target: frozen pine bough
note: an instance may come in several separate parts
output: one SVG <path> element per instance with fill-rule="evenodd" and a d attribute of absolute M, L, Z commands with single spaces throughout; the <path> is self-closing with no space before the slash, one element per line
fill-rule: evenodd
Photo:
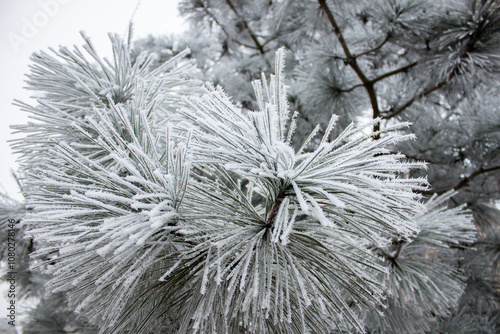
<path fill-rule="evenodd" d="M 364 332 L 366 318 L 381 317 L 392 299 L 412 291 L 417 305 L 424 297 L 437 305 L 431 311 L 452 308 L 464 285 L 456 267 L 436 268 L 449 281 L 450 288 L 440 291 L 434 288 L 419 292 L 410 289 L 421 289 L 434 273 L 414 271 L 394 272 L 393 243 L 400 243 L 401 260 L 414 243 L 447 247 L 452 244 L 462 245 L 472 240 L 474 228 L 463 208 L 433 212 L 432 229 L 426 226 L 429 204 L 424 204 L 419 194 L 428 187 L 425 179 L 408 177 L 410 169 L 426 167 L 423 163 L 407 161 L 404 156 L 390 151 L 391 145 L 413 137 L 400 131 L 407 123 L 386 128 L 379 134 L 369 133 L 374 124 L 352 125 L 335 138 L 330 135 L 337 119 L 334 115 L 326 129 L 316 128 L 298 150 L 292 147 L 297 116 L 289 110 L 284 74 L 284 49 L 277 50 L 275 74 L 253 83 L 258 110 L 244 113 L 219 87 L 202 86 L 190 77 L 193 67 L 178 56 L 156 70 L 149 67 L 151 56 L 145 55 L 132 63 L 125 43 L 112 36 L 114 60 L 100 59 L 88 41 L 85 49 L 93 58 L 87 61 L 82 51 L 58 50 L 57 59 L 45 54 L 36 55 L 30 85 L 39 92 L 38 106 L 20 105 L 34 116 L 34 122 L 17 128 L 26 136 L 14 144 L 21 156 L 27 212 L 22 220 L 28 235 L 38 242 L 33 257 L 38 267 L 51 277 L 46 286 L 52 293 L 65 293 L 71 309 L 99 327 L 99 333 L 323 333 L 338 331 Z M 458 228 L 435 228 L 442 222 L 455 221 Z M 448 295 L 444 305 L 438 292 Z M 407 310 L 402 301 L 396 307 Z M 409 252 L 406 261 L 414 261 Z"/>

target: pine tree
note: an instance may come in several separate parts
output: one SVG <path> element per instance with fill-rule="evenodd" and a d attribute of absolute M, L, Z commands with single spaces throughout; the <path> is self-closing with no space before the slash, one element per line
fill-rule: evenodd
<path fill-rule="evenodd" d="M 31 314 L 28 333 L 235 333 L 424 332 L 461 330 L 465 332 L 494 331 L 498 307 L 495 272 L 498 268 L 497 211 L 486 204 L 499 195 L 489 180 L 496 177 L 497 137 L 495 99 L 476 107 L 482 96 L 495 90 L 490 74 L 497 70 L 495 51 L 498 5 L 490 1 L 469 1 L 472 12 L 437 2 L 384 1 L 368 2 L 183 1 L 180 9 L 196 23 L 204 39 L 186 37 L 182 43 L 152 39 L 138 43 L 136 50 L 112 35 L 113 60 L 100 59 L 87 38 L 83 53 L 79 48 L 36 54 L 28 84 L 38 92 L 38 105 L 17 104 L 35 120 L 15 128 L 25 136 L 13 145 L 20 155 L 23 205 L 5 199 L 1 215 L 21 221 L 17 238 L 33 259 L 27 271 L 46 287 L 31 289 L 41 300 Z M 139 49 L 165 49 L 166 60 Z M 465 208 L 467 201 L 477 223 L 481 228 L 478 242 L 470 211 Z M 177 49 L 178 45 L 190 45 L 192 54 Z M 482 303 L 476 296 L 490 296 Z M 424 177 L 428 172 L 432 189 Z"/>
<path fill-rule="evenodd" d="M 429 171 L 413 170 L 412 176 L 427 175 L 432 188 L 422 193 L 427 197 L 444 194 L 453 189 L 458 191 L 448 199 L 452 207 L 467 203 L 474 214 L 474 221 L 480 232 L 480 238 L 475 244 L 476 253 L 460 252 L 460 265 L 469 275 L 466 293 L 459 302 L 459 310 L 450 318 L 456 322 L 463 313 L 472 320 L 456 327 L 465 332 L 480 332 L 499 325 L 498 236 L 499 213 L 494 204 L 499 197 L 498 181 L 500 176 L 498 91 L 500 8 L 497 1 L 462 0 L 424 1 L 382 0 L 378 1 L 265 1 L 223 0 L 197 1 L 181 1 L 180 10 L 194 25 L 187 38 L 180 38 L 198 54 L 211 54 L 210 61 L 200 62 L 204 79 L 221 83 L 231 95 L 242 101 L 241 108 L 254 110 L 250 85 L 240 84 L 247 78 L 260 78 L 262 70 L 267 69 L 274 49 L 283 45 L 289 50 L 287 58 L 287 75 L 290 87 L 289 99 L 293 104 L 292 109 L 299 111 L 297 137 L 305 138 L 318 122 L 325 128 L 332 113 L 340 115 L 334 134 L 338 133 L 353 120 L 382 118 L 378 126 L 385 127 L 400 121 L 412 122 L 408 132 L 416 134 L 417 140 L 402 142 L 391 148 L 394 152 L 403 152 L 407 157 L 428 162 Z M 136 43 L 138 49 L 169 50 L 175 54 L 179 43 L 174 39 L 151 39 Z M 443 322 L 443 331 L 448 322 L 447 318 L 439 317 Z M 193 30 L 203 38 L 193 38 Z M 490 301 L 485 306 L 480 300 Z"/>

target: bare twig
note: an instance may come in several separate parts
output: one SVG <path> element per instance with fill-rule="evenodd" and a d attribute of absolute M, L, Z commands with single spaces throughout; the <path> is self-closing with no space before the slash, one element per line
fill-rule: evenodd
<path fill-rule="evenodd" d="M 382 80 L 394 75 L 401 73 L 406 72 L 413 67 L 417 65 L 417 61 L 402 67 L 386 73 L 379 76 L 371 80 L 373 84 L 374 83 L 375 83 Z"/>
<path fill-rule="evenodd" d="M 241 21 L 248 32 L 251 38 L 254 42 L 257 48 L 261 54 L 265 54 L 266 51 L 264 49 L 262 45 L 259 41 L 256 35 L 252 30 L 244 18 L 239 14 L 231 0 L 226 0 L 226 2 L 231 9 L 235 14 Z"/>
<path fill-rule="evenodd" d="M 349 88 L 345 89 L 340 89 L 339 91 L 344 93 L 353 91 L 354 89 L 364 87 L 364 84 L 358 84 L 356 85 L 355 85 Z"/>
<path fill-rule="evenodd" d="M 251 45 L 248 45 L 243 43 L 236 39 L 232 38 L 226 28 L 217 18 L 207 7 L 205 10 L 205 11 L 210 18 L 218 25 L 227 37 L 227 38 L 240 45 L 251 49 L 257 49 L 257 48 Z"/>
<path fill-rule="evenodd" d="M 383 112 L 382 119 L 390 119 L 396 116 L 402 112 L 410 106 L 416 101 L 432 93 L 433 92 L 438 90 L 447 84 L 451 79 L 454 75 L 454 71 L 447 79 L 440 82 L 436 85 L 423 91 L 422 92 L 417 94 L 411 98 L 397 109 L 392 111 L 390 110 L 386 112 Z"/>
<path fill-rule="evenodd" d="M 378 104 L 377 96 L 374 87 L 374 83 L 369 80 L 361 69 L 359 65 L 355 56 L 351 53 L 349 48 L 339 27 L 332 13 L 328 7 L 325 0 L 318 0 L 320 7 L 326 15 L 330 23 L 333 28 L 336 35 L 345 54 L 346 58 L 345 64 L 352 68 L 362 82 L 369 97 L 372 108 L 372 115 L 374 119 L 379 117 L 380 111 Z M 373 125 L 374 139 L 380 139 L 379 129 L 380 131 L 380 125 L 381 124 L 377 123 Z"/>
<path fill-rule="evenodd" d="M 378 249 L 379 254 L 383 256 L 392 262 L 396 262 L 395 261 L 399 256 L 401 252 L 402 248 L 405 243 L 405 240 L 401 240 L 398 240 L 396 246 L 396 250 L 391 254 L 382 249 Z"/>
<path fill-rule="evenodd" d="M 453 187 L 452 188 L 456 190 L 466 187 L 473 179 L 483 174 L 500 170 L 500 166 L 492 166 L 494 167 L 485 168 L 481 167 L 477 170 L 473 172 L 468 176 L 464 178 Z M 441 191 L 437 194 L 441 194 L 445 192 L 446 191 Z"/>
<path fill-rule="evenodd" d="M 388 41 L 389 39 L 389 35 L 386 35 L 385 39 L 377 46 L 371 49 L 361 53 L 354 56 L 356 58 L 372 53 L 377 51 L 383 47 Z"/>
<path fill-rule="evenodd" d="M 377 82 L 399 73 L 406 72 L 411 68 L 417 65 L 417 62 L 415 62 L 394 70 L 383 74 L 369 81 L 373 84 L 377 83 Z M 339 91 L 344 92 L 350 92 L 357 88 L 363 87 L 365 86 L 364 82 L 363 84 L 358 84 L 346 89 L 342 89 Z"/>

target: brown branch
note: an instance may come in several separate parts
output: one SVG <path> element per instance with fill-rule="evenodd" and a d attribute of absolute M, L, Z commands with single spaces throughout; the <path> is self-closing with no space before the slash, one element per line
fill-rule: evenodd
<path fill-rule="evenodd" d="M 384 74 L 372 80 L 368 79 L 359 66 L 356 58 L 378 50 L 388 41 L 389 36 L 378 46 L 373 49 L 354 56 L 350 51 L 342 33 L 332 13 L 328 7 L 325 0 L 317 0 L 321 9 L 326 15 L 333 28 L 335 33 L 346 56 L 345 63 L 351 67 L 360 79 L 362 83 L 361 85 L 356 85 L 350 88 L 343 90 L 343 92 L 349 92 L 359 87 L 364 86 L 369 96 L 373 112 L 373 118 L 381 117 L 383 119 L 390 119 L 396 116 L 405 110 L 416 101 L 438 90 L 450 82 L 456 74 L 460 74 L 456 67 L 446 79 L 414 96 L 395 110 L 380 111 L 378 105 L 377 98 L 374 87 L 375 83 L 388 77 L 406 71 L 417 64 L 416 62 L 390 72 Z M 479 36 L 476 32 L 462 48 L 460 58 L 466 58 L 467 54 L 474 50 L 475 44 L 479 41 Z M 375 124 L 373 131 L 376 133 L 380 128 L 380 124 Z M 380 135 L 376 134 L 374 139 L 380 138 Z"/>
<path fill-rule="evenodd" d="M 35 249 L 34 246 L 34 240 L 32 239 L 30 239 L 28 249 L 29 253 L 33 253 Z"/>
<path fill-rule="evenodd" d="M 442 81 L 436 85 L 432 87 L 427 89 L 420 93 L 414 96 L 398 108 L 390 113 L 386 114 L 382 116 L 382 119 L 390 119 L 396 116 L 402 112 L 410 106 L 416 101 L 423 97 L 427 96 L 433 92 L 438 90 L 447 84 L 453 77 L 455 72 L 453 72 L 453 73 L 449 75 L 447 79 Z M 387 111 L 388 112 L 391 110 Z"/>
<path fill-rule="evenodd" d="M 358 84 L 356 85 L 355 85 L 349 88 L 345 89 L 339 89 L 340 92 L 345 93 L 350 92 L 357 88 L 364 87 L 364 84 Z"/>
<path fill-rule="evenodd" d="M 428 95 L 437 90 L 438 90 L 450 82 L 453 77 L 458 74 L 458 68 L 455 68 L 446 79 L 440 82 L 436 85 L 416 95 L 390 114 L 382 117 L 384 119 L 389 119 L 399 114 L 414 103 L 417 100 Z M 467 43 L 464 47 L 460 55 L 460 58 L 465 58 L 474 48 L 475 43 L 478 41 L 478 36 L 473 36 Z"/>
<path fill-rule="evenodd" d="M 386 251 L 382 249 L 378 249 L 378 253 L 386 258 L 392 262 L 396 262 L 395 261 L 399 256 L 401 252 L 403 246 L 405 242 L 405 240 L 398 240 L 396 249 L 393 254 L 390 254 L 386 252 Z"/>
<path fill-rule="evenodd" d="M 240 45 L 248 48 L 257 50 L 259 49 L 255 47 L 250 45 L 245 44 L 236 39 L 232 38 L 225 27 L 217 18 L 207 7 L 205 10 L 205 11 L 209 17 L 213 19 L 213 20 L 221 29 L 227 37 L 227 38 Z"/>
<path fill-rule="evenodd" d="M 275 36 L 270 36 L 269 39 L 267 39 L 264 43 L 260 44 L 262 45 L 262 47 L 266 46 L 266 45 L 279 37 L 279 35 L 277 34 L 273 35 Z M 263 36 L 262 38 L 264 38 Z"/>
<path fill-rule="evenodd" d="M 372 108 L 372 115 L 373 119 L 378 118 L 380 114 L 380 111 L 376 94 L 373 83 L 369 80 L 361 69 L 359 65 L 355 56 L 351 53 L 342 33 L 332 13 L 328 7 L 325 0 L 318 0 L 319 5 L 326 15 L 330 23 L 333 28 L 336 35 L 345 54 L 346 58 L 345 64 L 351 67 L 357 75 L 363 84 L 368 94 Z M 377 123 L 373 125 L 374 139 L 376 140 L 380 138 L 379 129 L 380 131 L 380 125 L 381 124 Z"/>
<path fill-rule="evenodd" d="M 500 170 L 500 166 L 492 166 L 494 167 L 485 168 L 481 167 L 477 170 L 473 172 L 468 176 L 462 179 L 456 186 L 452 187 L 455 191 L 456 190 L 466 187 L 468 184 L 469 186 L 470 181 L 479 176 L 483 174 Z M 445 191 L 441 191 L 436 194 L 441 194 L 445 193 Z"/>
<path fill-rule="evenodd" d="M 265 224 L 268 228 L 272 228 L 274 224 L 281 205 L 286 196 L 286 192 L 291 188 L 291 185 L 288 185 L 280 191 L 276 198 L 270 211 L 265 222 Z"/>
<path fill-rule="evenodd" d="M 256 46 L 256 47 L 262 55 L 266 53 L 262 45 L 259 41 L 256 35 L 249 26 L 245 19 L 239 14 L 231 0 L 226 0 L 226 2 L 231 9 L 235 14 L 242 22 L 245 28 L 254 42 Z"/>
<path fill-rule="evenodd" d="M 388 77 L 395 75 L 399 73 L 406 72 L 411 68 L 417 65 L 417 62 L 415 62 L 405 66 L 386 73 L 379 76 L 371 80 L 368 80 L 373 84 L 374 84 Z M 357 88 L 363 87 L 366 85 L 362 84 L 358 84 L 349 88 L 339 90 L 342 92 L 350 92 Z"/>
<path fill-rule="evenodd" d="M 329 21 L 332 26 L 337 37 L 346 56 L 346 60 L 350 63 L 352 63 L 355 58 L 351 53 L 349 49 L 342 33 L 334 18 L 332 13 L 328 7 L 326 3 L 326 0 L 318 0 L 320 7 L 325 13 Z M 355 70 L 357 74 L 363 77 L 367 80 L 365 76 L 362 72 L 358 74 L 359 73 Z"/>
<path fill-rule="evenodd" d="M 386 35 L 386 36 L 383 42 L 377 46 L 367 51 L 361 53 L 354 56 L 356 58 L 375 52 L 382 48 L 388 41 L 389 39 L 389 35 Z"/>
<path fill-rule="evenodd" d="M 413 67 L 417 65 L 417 61 L 402 67 L 386 73 L 379 76 L 371 80 L 373 84 L 374 83 L 375 83 L 391 76 L 395 75 L 399 73 L 406 72 Z"/>
<path fill-rule="evenodd" d="M 404 240 L 399 240 L 397 244 L 397 248 L 393 255 L 392 255 L 390 259 L 393 261 L 397 259 L 400 254 L 400 253 L 405 242 Z"/>
<path fill-rule="evenodd" d="M 273 204 L 273 206 L 269 214 L 266 222 L 266 226 L 271 227 L 274 225 L 279 208 L 283 200 L 283 197 L 279 196 L 278 196 Z"/>

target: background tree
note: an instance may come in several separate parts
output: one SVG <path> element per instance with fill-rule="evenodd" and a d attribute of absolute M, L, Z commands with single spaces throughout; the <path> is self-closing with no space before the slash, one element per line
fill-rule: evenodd
<path fill-rule="evenodd" d="M 34 240 L 38 265 L 49 275 L 49 290 L 64 292 L 44 299 L 69 298 L 68 312 L 63 312 L 66 325 L 48 324 L 63 331 L 97 331 L 85 324 L 72 325 L 74 308 L 105 332 L 140 332 L 227 329 L 233 332 L 316 332 L 364 330 L 371 332 L 434 332 L 438 331 L 493 332 L 498 324 L 498 211 L 490 205 L 498 195 L 498 85 L 493 75 L 498 72 L 498 3 L 491 1 L 279 1 L 184 1 L 179 8 L 194 23 L 190 36 L 140 40 L 130 58 L 127 45 L 114 38 L 114 62 L 101 61 L 88 43 L 85 48 L 93 60 L 88 62 L 81 51 L 59 50 L 56 60 L 46 54 L 36 55 L 30 86 L 42 93 L 38 106 L 20 105 L 40 122 L 17 128 L 27 136 L 14 146 L 22 153 L 24 190 L 30 212 L 22 220 Z M 466 247 L 474 238 L 463 203 L 469 204 L 481 233 L 474 254 Z M 279 57 L 271 84 L 250 82 L 273 71 L 275 50 L 284 44 L 289 50 L 287 58 Z M 429 161 L 427 173 L 396 164 L 402 156 L 394 152 L 404 152 L 410 159 Z M 210 88 L 202 97 L 199 83 L 188 78 L 196 77 L 222 85 L 235 104 L 221 91 Z M 185 48 L 190 45 L 197 72 L 176 58 L 162 65 Z M 412 189 L 429 198 L 421 205 L 404 192 Z M 429 173 L 430 188 L 417 186 L 419 176 Z M 143 49 L 159 51 L 159 60 L 139 55 Z M 270 287 L 270 300 L 256 289 L 257 283 Z M 363 131 L 349 125 L 352 119 L 370 124 Z M 34 310 L 32 326 L 40 326 L 41 308 Z M 417 140 L 404 141 L 404 131 L 417 133 Z M 464 286 L 464 270 L 469 276 L 465 293 L 454 310 Z M 282 70 L 285 62 L 289 88 L 284 88 Z M 406 130 L 398 125 L 403 119 L 414 123 Z M 218 310 L 216 300 L 225 301 L 225 309 Z M 217 215 L 205 217 L 216 206 Z M 230 289 L 239 284 L 239 292 Z"/>
<path fill-rule="evenodd" d="M 417 140 L 402 143 L 392 148 L 411 158 L 428 162 L 429 171 L 415 171 L 416 175 L 426 174 L 432 187 L 424 195 L 443 194 L 452 189 L 459 191 L 449 198 L 451 207 L 467 203 L 472 210 L 481 238 L 476 242 L 477 253 L 467 254 L 460 264 L 469 274 L 468 287 L 456 314 L 467 314 L 468 325 L 460 327 L 462 331 L 486 331 L 485 322 L 498 323 L 498 212 L 493 203 L 498 200 L 500 183 L 498 86 L 499 60 L 500 7 L 497 1 L 456 0 L 434 1 L 405 1 L 391 0 L 369 1 L 255 1 L 214 0 L 210 1 L 183 1 L 180 6 L 181 13 L 189 19 L 197 33 L 211 38 L 210 48 L 204 48 L 197 39 L 191 42 L 193 53 L 212 53 L 216 64 L 204 72 L 206 78 L 223 84 L 229 94 L 245 102 L 240 107 L 252 109 L 251 88 L 238 83 L 243 77 L 258 78 L 268 66 L 270 54 L 277 47 L 284 45 L 290 50 L 287 59 L 290 99 L 301 120 L 297 134 L 304 136 L 320 122 L 324 128 L 331 113 L 340 115 L 339 131 L 353 119 L 382 118 L 382 128 L 396 121 L 412 122 L 409 131 L 416 134 Z M 149 39 L 149 47 L 153 49 L 169 48 L 171 41 Z M 214 41 L 218 41 L 219 51 L 214 53 Z M 142 49 L 144 41 L 138 41 L 137 47 Z M 451 316 L 455 323 L 460 316 Z M 240 66 L 225 66 L 236 63 Z"/>

